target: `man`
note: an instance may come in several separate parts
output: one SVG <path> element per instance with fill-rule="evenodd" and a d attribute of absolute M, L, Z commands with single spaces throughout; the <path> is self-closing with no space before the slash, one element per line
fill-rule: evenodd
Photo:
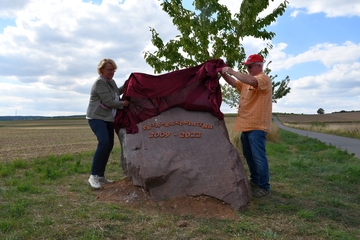
<path fill-rule="evenodd" d="M 266 196 L 270 194 L 269 173 L 268 160 L 266 156 L 266 134 L 270 131 L 272 114 L 272 85 L 271 80 L 263 71 L 263 59 L 259 54 L 254 54 L 249 56 L 247 60 L 243 63 L 246 67 L 249 74 L 238 72 L 229 67 L 224 67 L 221 72 L 222 76 L 226 82 L 237 89 L 240 93 L 240 99 L 239 103 L 238 114 L 235 125 L 235 131 L 241 132 L 241 138 L 243 153 L 246 159 L 250 172 L 250 185 L 256 189 L 253 192 L 253 196 L 258 197 Z"/>

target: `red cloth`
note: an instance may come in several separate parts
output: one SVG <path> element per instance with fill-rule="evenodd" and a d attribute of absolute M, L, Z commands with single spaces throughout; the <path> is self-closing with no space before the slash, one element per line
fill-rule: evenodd
<path fill-rule="evenodd" d="M 222 120 L 224 116 L 220 109 L 222 100 L 221 89 L 219 82 L 218 72 L 227 65 L 220 59 L 215 60 L 210 60 L 200 65 L 193 67 L 156 76 L 142 73 L 132 73 L 129 78 L 125 83 L 125 90 L 122 99 L 126 99 L 130 101 L 130 105 L 121 110 L 118 110 L 115 118 L 114 125 L 116 133 L 118 133 L 120 128 L 126 128 L 127 133 L 138 133 L 138 128 L 136 124 L 158 115 L 162 112 L 175 107 L 180 107 L 186 110 L 193 111 L 207 111 Z"/>

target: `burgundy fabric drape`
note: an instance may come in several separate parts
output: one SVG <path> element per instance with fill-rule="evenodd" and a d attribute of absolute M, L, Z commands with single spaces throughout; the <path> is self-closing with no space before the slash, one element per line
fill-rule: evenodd
<path fill-rule="evenodd" d="M 138 133 L 138 128 L 136 124 L 158 115 L 162 112 L 175 107 L 180 107 L 186 110 L 193 111 L 207 111 L 222 120 L 224 116 L 220 109 L 222 100 L 221 89 L 219 82 L 218 72 L 227 65 L 220 59 L 214 59 L 197 66 L 156 76 L 142 73 L 132 73 L 129 78 L 125 83 L 125 90 L 122 99 L 126 99 L 130 101 L 130 105 L 122 110 L 118 110 L 115 118 L 114 125 L 117 134 L 120 128 L 126 128 L 126 133 Z"/>

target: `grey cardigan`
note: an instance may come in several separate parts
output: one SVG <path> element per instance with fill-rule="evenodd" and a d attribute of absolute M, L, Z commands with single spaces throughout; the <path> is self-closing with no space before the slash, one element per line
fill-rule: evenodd
<path fill-rule="evenodd" d="M 118 88 L 115 81 L 112 79 L 108 82 L 103 76 L 99 76 L 93 85 L 91 91 L 89 103 L 87 111 L 86 117 L 90 119 L 98 119 L 110 122 L 114 122 L 114 118 L 112 113 L 112 109 L 122 109 L 124 106 L 123 102 L 119 98 L 115 100 L 115 96 L 120 96 L 124 91 L 124 85 Z"/>

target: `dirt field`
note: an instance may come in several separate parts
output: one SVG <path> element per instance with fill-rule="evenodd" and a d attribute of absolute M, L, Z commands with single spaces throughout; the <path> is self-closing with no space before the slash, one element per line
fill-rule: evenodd
<path fill-rule="evenodd" d="M 70 120 L 45 120 L 23 121 L 0 121 L 0 162 L 9 161 L 17 159 L 32 159 L 51 155 L 72 154 L 80 152 L 86 152 L 94 150 L 97 143 L 96 138 L 89 127 L 85 119 L 72 119 Z"/>
<path fill-rule="evenodd" d="M 360 124 L 360 112 L 346 112 L 344 113 L 325 114 L 307 115 L 285 114 L 286 115 L 277 114 L 278 119 L 286 126 L 300 129 L 332 134 L 335 134 L 346 137 L 359 138 Z"/>
<path fill-rule="evenodd" d="M 323 114 L 278 114 L 276 115 L 282 123 L 305 123 L 316 122 L 337 123 L 360 123 L 360 112 L 345 112 L 345 113 Z"/>
<path fill-rule="evenodd" d="M 32 159 L 38 157 L 42 157 L 50 155 L 58 155 L 66 153 L 72 154 L 79 152 L 86 152 L 94 150 L 97 143 L 96 138 L 88 126 L 86 119 L 51 119 L 49 120 L 17 121 L 0 121 L 0 162 L 9 161 L 20 158 L 25 159 Z M 288 114 L 277 114 L 277 118 L 284 123 L 308 123 L 315 122 L 338 123 L 348 123 L 360 124 L 360 112 L 351 112 L 349 113 L 321 114 L 308 115 Z M 115 138 L 115 145 L 120 143 Z"/>

